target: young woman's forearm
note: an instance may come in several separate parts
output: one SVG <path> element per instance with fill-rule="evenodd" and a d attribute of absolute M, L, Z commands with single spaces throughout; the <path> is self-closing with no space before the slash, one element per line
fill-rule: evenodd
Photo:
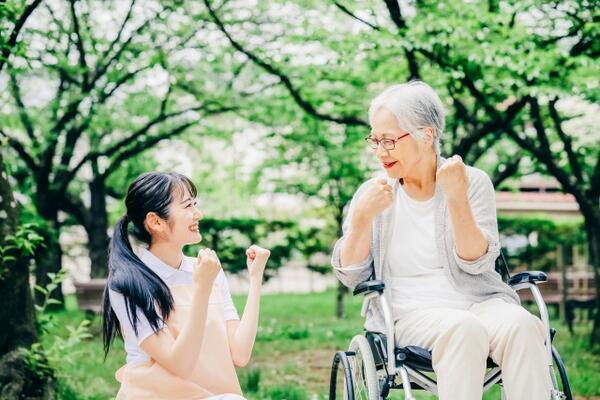
<path fill-rule="evenodd" d="M 202 344 L 204 335 L 210 294 L 212 286 L 212 282 L 209 284 L 196 286 L 192 298 L 192 312 L 189 319 L 184 322 L 181 330 L 176 338 L 173 338 L 166 328 L 157 334 L 153 335 L 142 342 L 141 348 L 162 366 L 174 374 L 186 379 L 190 376 L 198 359 Z"/>
<path fill-rule="evenodd" d="M 231 344 L 231 352 L 234 363 L 238 366 L 244 366 L 249 362 L 256 337 L 258 327 L 260 303 L 260 293 L 262 285 L 261 279 L 254 279 L 250 281 L 250 286 L 246 303 L 242 317 L 234 334 Z"/>

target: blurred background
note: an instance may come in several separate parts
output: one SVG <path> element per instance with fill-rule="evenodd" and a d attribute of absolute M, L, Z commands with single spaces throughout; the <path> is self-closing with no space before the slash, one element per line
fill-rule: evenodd
<path fill-rule="evenodd" d="M 107 272 L 107 252 L 113 224 L 124 213 L 123 199 L 129 183 L 142 172 L 153 170 L 175 171 L 188 175 L 198 185 L 203 243 L 219 252 L 240 312 L 247 288 L 244 249 L 253 242 L 271 249 L 262 304 L 260 327 L 252 363 L 238 372 L 247 398 L 298 399 L 326 398 L 332 355 L 362 329 L 360 302 L 339 286 L 329 267 L 330 249 L 340 233 L 345 206 L 360 183 L 381 171 L 363 139 L 369 132 L 366 112 L 371 99 L 389 85 L 415 79 L 425 80 L 440 94 L 447 111 L 446 131 L 442 137 L 442 155 L 460 154 L 467 163 L 485 170 L 494 181 L 502 243 L 511 271 L 544 270 L 550 279 L 541 287 L 557 331 L 556 343 L 566 363 L 577 399 L 600 398 L 600 318 L 598 310 L 600 246 L 600 9 L 598 1 L 488 0 L 270 0 L 137 1 L 133 0 L 6 0 L 0 2 L 0 148 L 3 170 L 0 177 L 0 318 L 0 398 L 110 399 L 119 388 L 113 374 L 125 359 L 120 342 L 104 361 L 101 343 L 100 299 Z M 197 253 L 198 246 L 186 249 L 189 256 Z M 485 398 L 499 398 L 496 390 Z"/>

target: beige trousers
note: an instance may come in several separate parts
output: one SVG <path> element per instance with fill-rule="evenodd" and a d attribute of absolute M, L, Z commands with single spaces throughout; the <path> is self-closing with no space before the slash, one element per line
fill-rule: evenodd
<path fill-rule="evenodd" d="M 481 400 L 483 393 L 483 385 L 487 357 L 491 356 L 495 363 L 501 367 L 504 390 L 508 400 L 549 400 L 552 387 L 547 365 L 548 358 L 544 343 L 546 338 L 542 322 L 522 307 L 499 299 L 494 299 L 472 305 L 468 310 L 445 308 L 427 308 L 409 312 L 395 323 L 396 341 L 398 346 L 414 345 L 431 350 L 433 365 L 437 377 L 439 398 L 443 400 Z"/>

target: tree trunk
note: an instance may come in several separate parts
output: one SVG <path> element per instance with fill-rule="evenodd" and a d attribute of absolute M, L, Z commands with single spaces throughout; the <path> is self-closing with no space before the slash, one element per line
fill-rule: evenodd
<path fill-rule="evenodd" d="M 0 331 L 0 399 L 47 399 L 53 397 L 53 379 L 48 373 L 41 374 L 28 368 L 21 348 L 28 348 L 37 341 L 38 337 L 35 312 L 29 282 L 29 258 L 20 253 L 17 249 L 11 250 L 5 250 L 7 235 L 15 235 L 18 225 L 17 209 L 7 177 L 1 152 L 0 154 L 0 244 L 3 248 L 3 257 L 10 256 L 14 257 L 13 261 L 2 261 L 0 265 L 0 319 L 3 323 L 3 327 Z"/>
<path fill-rule="evenodd" d="M 40 233 L 44 239 L 43 243 L 44 247 L 36 252 L 35 261 L 35 270 L 36 284 L 44 288 L 50 281 L 47 273 L 58 273 L 62 266 L 62 249 L 59 242 L 60 230 L 60 224 L 58 220 L 58 208 L 56 202 L 49 199 L 36 196 L 36 203 L 38 207 L 38 211 L 47 224 Z M 61 285 L 51 293 L 51 298 L 55 299 L 61 303 L 48 306 L 49 309 L 59 309 L 64 308 L 64 297 L 62 292 Z M 37 304 L 42 304 L 45 295 L 35 290 L 35 300 Z"/>
<path fill-rule="evenodd" d="M 348 288 L 345 286 L 340 282 L 338 282 L 338 285 L 336 297 L 336 317 L 341 319 L 345 317 L 345 308 L 344 299 L 345 295 L 348 291 Z"/>
<path fill-rule="evenodd" d="M 89 186 L 91 196 L 90 217 L 86 229 L 88 236 L 88 247 L 91 263 L 91 278 L 104 278 L 108 276 L 108 253 L 109 247 L 108 226 L 108 215 L 106 205 L 106 191 L 105 182 L 102 177 L 97 177 L 92 180 Z"/>
<path fill-rule="evenodd" d="M 35 313 L 30 290 L 29 279 L 28 259 L 22 256 L 16 251 L 3 251 L 3 257 L 10 255 L 17 259 L 13 262 L 1 262 L 0 267 L 0 305 L 0 319 L 3 323 L 4 328 L 0 330 L 0 354 L 5 354 L 20 346 L 29 346 L 37 340 L 37 333 L 35 319 Z M 2 156 L 0 151 L 0 167 L 3 171 L 0 175 L 0 213 L 5 217 L 0 219 L 0 239 L 2 248 L 6 245 L 5 238 L 9 235 L 14 235 L 18 225 L 17 209 L 9 183 L 7 179 Z"/>
<path fill-rule="evenodd" d="M 593 269 L 596 286 L 596 295 L 595 314 L 592 332 L 590 339 L 590 347 L 600 346 L 600 218 L 595 218 L 590 222 L 586 217 L 586 228 L 587 240 L 589 248 L 589 257 L 590 263 Z"/>
<path fill-rule="evenodd" d="M 341 319 L 345 317 L 345 309 L 344 298 L 349 289 L 340 282 L 338 282 L 336 297 L 336 317 Z M 338 207 L 336 216 L 337 230 L 337 236 L 340 237 L 343 235 L 342 225 L 343 227 L 343 207 Z"/>

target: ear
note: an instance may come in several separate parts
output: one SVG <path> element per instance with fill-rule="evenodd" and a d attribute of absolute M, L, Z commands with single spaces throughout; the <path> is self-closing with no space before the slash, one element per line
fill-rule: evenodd
<path fill-rule="evenodd" d="M 424 143 L 426 148 L 434 150 L 434 129 L 431 127 L 426 127 L 422 130 L 425 135 Z"/>
<path fill-rule="evenodd" d="M 165 228 L 165 222 L 157 214 L 153 212 L 149 212 L 146 216 L 144 223 L 148 230 L 150 234 L 162 233 Z"/>

